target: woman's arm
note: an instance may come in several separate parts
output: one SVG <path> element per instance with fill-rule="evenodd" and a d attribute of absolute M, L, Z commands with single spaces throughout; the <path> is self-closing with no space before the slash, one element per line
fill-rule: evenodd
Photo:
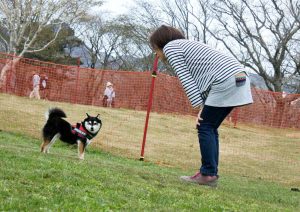
<path fill-rule="evenodd" d="M 203 100 L 201 96 L 201 91 L 199 90 L 194 78 L 192 76 L 186 64 L 186 63 L 182 49 L 180 46 L 170 45 L 166 45 L 164 49 L 164 53 L 168 61 L 172 67 L 175 71 L 187 95 L 193 107 L 197 107 L 203 104 Z"/>

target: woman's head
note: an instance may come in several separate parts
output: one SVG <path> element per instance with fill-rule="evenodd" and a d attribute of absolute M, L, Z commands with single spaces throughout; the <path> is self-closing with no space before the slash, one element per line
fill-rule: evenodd
<path fill-rule="evenodd" d="M 150 40 L 150 44 L 153 49 L 156 50 L 158 49 L 161 50 L 163 49 L 165 45 L 171 41 L 179 39 L 185 39 L 185 37 L 182 32 L 175 28 L 168 26 L 162 25 L 151 34 L 149 40 Z"/>

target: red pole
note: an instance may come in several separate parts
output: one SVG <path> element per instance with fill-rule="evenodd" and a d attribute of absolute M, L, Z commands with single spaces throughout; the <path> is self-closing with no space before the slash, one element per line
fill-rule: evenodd
<path fill-rule="evenodd" d="M 235 108 L 233 115 L 233 119 L 234 127 L 235 129 L 237 127 L 237 123 L 238 119 L 239 108 Z"/>
<path fill-rule="evenodd" d="M 146 119 L 145 123 L 143 139 L 142 145 L 141 152 L 140 160 L 143 161 L 144 159 L 144 151 L 146 140 L 147 131 L 149 118 L 150 113 L 152 105 L 154 85 L 157 74 L 158 61 L 159 57 L 158 59 L 157 55 L 154 61 L 153 67 L 152 78 L 151 86 L 149 95 L 147 111 Z"/>

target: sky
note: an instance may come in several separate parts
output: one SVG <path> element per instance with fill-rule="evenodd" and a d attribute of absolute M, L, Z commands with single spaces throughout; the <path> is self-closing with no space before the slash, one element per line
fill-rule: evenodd
<path fill-rule="evenodd" d="M 126 13 L 128 11 L 128 7 L 133 6 L 134 4 L 134 0 L 105 0 L 104 4 L 101 7 L 102 10 L 111 12 L 114 15 L 118 15 Z"/>

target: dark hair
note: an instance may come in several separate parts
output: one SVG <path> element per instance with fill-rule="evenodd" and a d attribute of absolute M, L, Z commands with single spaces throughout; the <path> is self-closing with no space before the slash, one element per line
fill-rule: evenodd
<path fill-rule="evenodd" d="M 169 26 L 168 26 L 163 25 L 158 28 L 151 34 L 149 39 L 151 47 L 154 49 L 156 48 L 163 49 L 165 45 L 171 41 L 179 39 L 185 39 L 185 37 L 183 33 L 177 29 Z"/>

